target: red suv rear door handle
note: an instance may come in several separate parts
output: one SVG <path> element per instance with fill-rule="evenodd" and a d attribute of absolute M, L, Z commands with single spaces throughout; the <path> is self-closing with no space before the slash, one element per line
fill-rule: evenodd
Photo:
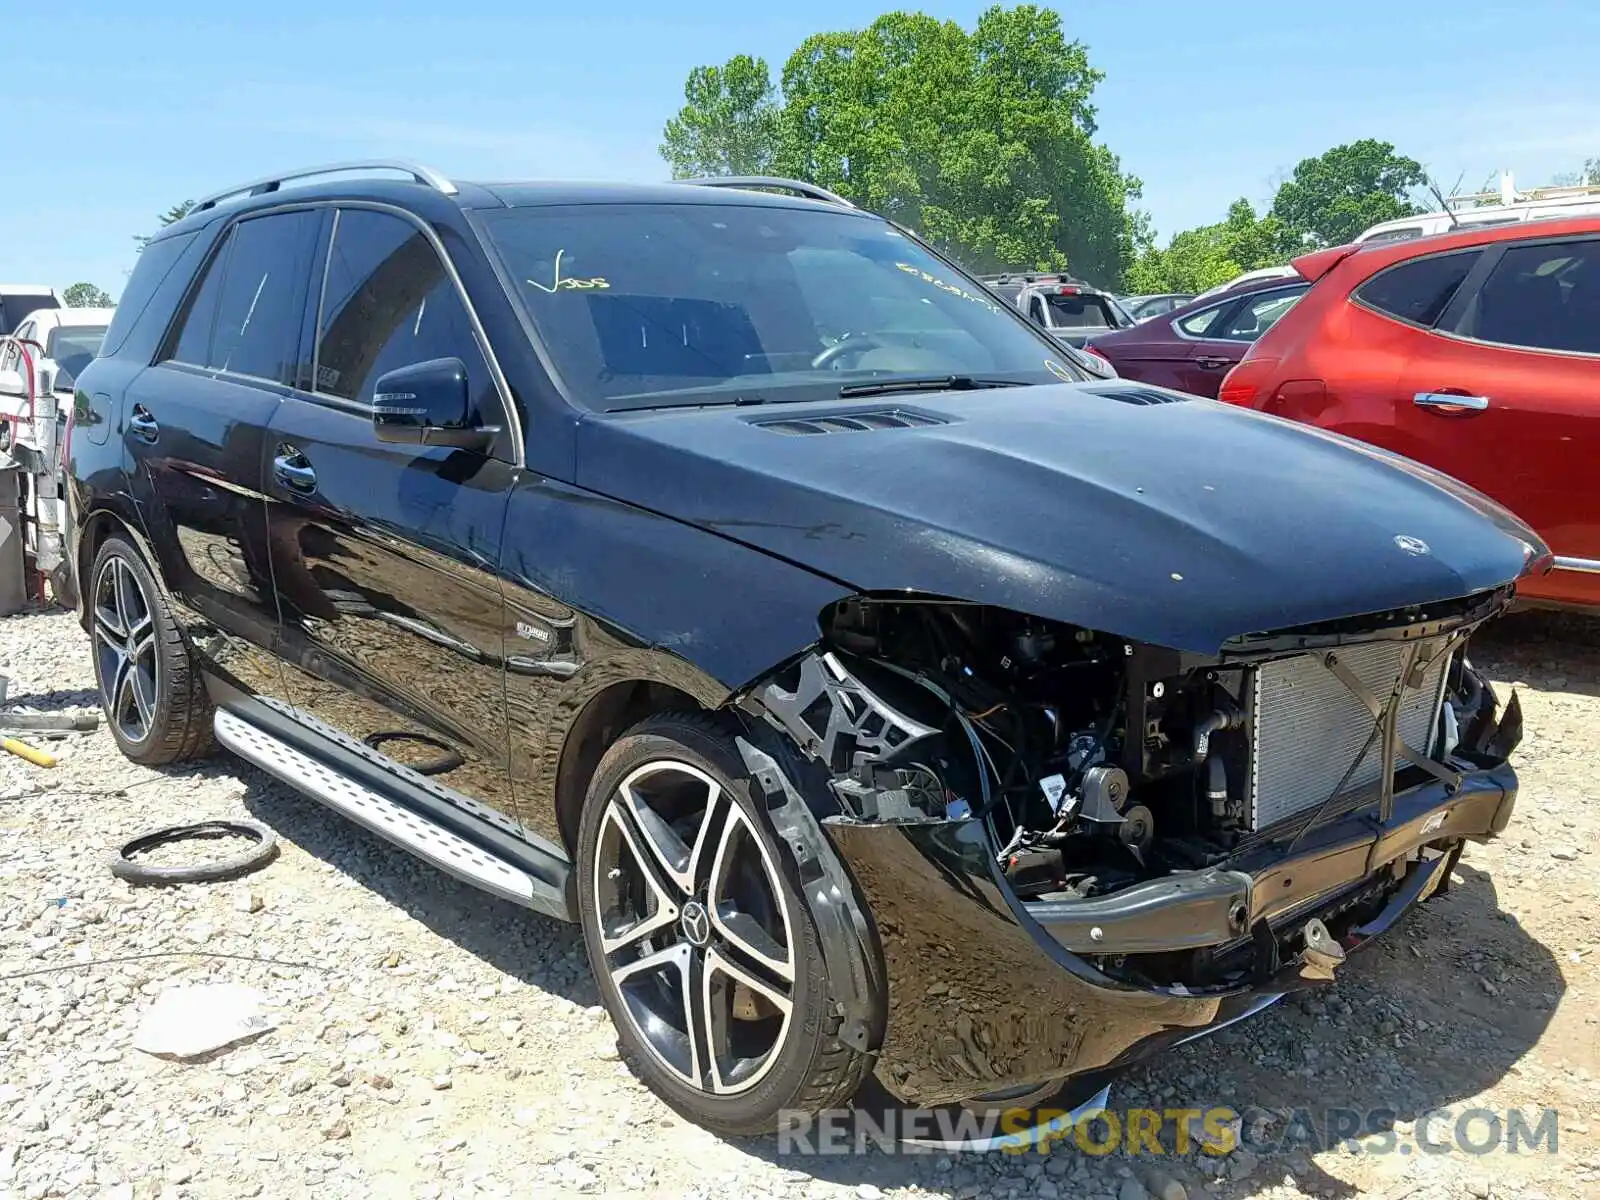
<path fill-rule="evenodd" d="M 1196 357 L 1195 361 L 1202 369 L 1222 369 L 1232 365 L 1232 360 L 1226 357 L 1202 355 Z"/>
<path fill-rule="evenodd" d="M 1486 396 L 1470 395 L 1443 391 L 1417 392 L 1413 398 L 1413 403 L 1418 407 L 1436 412 L 1442 415 L 1457 415 L 1468 412 L 1477 412 L 1487 410 L 1490 404 L 1490 398 Z"/>

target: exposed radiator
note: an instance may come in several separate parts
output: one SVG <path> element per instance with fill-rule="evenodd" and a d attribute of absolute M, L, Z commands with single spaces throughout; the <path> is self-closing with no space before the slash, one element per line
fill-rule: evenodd
<path fill-rule="evenodd" d="M 1256 671 L 1254 695 L 1253 760 L 1250 794 L 1250 829 L 1259 831 L 1326 801 L 1368 738 L 1375 720 L 1344 683 L 1315 656 L 1307 654 L 1267 663 Z M 1449 657 L 1440 654 L 1425 673 L 1421 686 L 1403 696 L 1398 725 L 1401 741 L 1419 752 L 1431 753 Z M 1381 702 L 1388 700 L 1412 643 L 1393 642 L 1341 648 L 1338 657 Z M 1379 746 L 1375 740 L 1345 784 L 1344 792 L 1371 787 L 1381 779 Z"/>

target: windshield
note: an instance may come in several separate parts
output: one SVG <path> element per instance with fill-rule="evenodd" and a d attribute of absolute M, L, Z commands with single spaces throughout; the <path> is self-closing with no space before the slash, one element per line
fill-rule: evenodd
<path fill-rule="evenodd" d="M 57 364 L 57 372 L 53 386 L 54 390 L 70 390 L 83 369 L 98 353 L 107 329 L 103 324 L 80 326 L 60 326 L 50 332 L 45 348 L 45 356 Z"/>
<path fill-rule="evenodd" d="M 862 214 L 778 207 L 691 203 L 528 207 L 485 213 L 482 221 L 567 389 L 578 402 L 600 410 L 832 398 L 844 386 L 884 380 L 955 376 L 982 381 L 1044 383 L 1087 376 L 1011 314 L 979 283 L 939 260 L 885 222 Z"/>

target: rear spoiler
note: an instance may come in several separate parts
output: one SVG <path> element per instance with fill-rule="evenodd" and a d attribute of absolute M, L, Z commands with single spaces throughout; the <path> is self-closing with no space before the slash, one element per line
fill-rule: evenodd
<path fill-rule="evenodd" d="M 1304 279 L 1313 284 L 1333 269 L 1336 265 L 1361 248 L 1359 244 L 1349 244 L 1313 252 L 1294 259 L 1291 264 Z"/>

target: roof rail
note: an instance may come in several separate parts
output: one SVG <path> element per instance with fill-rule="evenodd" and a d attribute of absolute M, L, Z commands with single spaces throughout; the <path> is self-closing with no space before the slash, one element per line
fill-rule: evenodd
<path fill-rule="evenodd" d="M 1587 197 L 1600 198 L 1600 184 L 1585 184 L 1541 187 L 1513 192 L 1509 200 L 1501 192 L 1491 192 L 1455 195 L 1444 198 L 1449 211 L 1461 211 L 1460 206 L 1465 206 L 1469 212 L 1471 207 L 1511 207 L 1553 202 L 1569 199 L 1580 200 Z"/>
<path fill-rule="evenodd" d="M 818 200 L 848 208 L 856 208 L 854 204 L 841 196 L 811 183 L 775 176 L 728 176 L 695 178 L 676 181 L 688 185 L 742 189 L 781 189 L 793 192 L 805 198 Z"/>
<path fill-rule="evenodd" d="M 252 196 L 277 192 L 285 182 L 324 175 L 362 171 L 390 170 L 409 175 L 412 179 L 446 195 L 455 195 L 458 190 L 455 184 L 442 174 L 430 168 L 404 160 L 389 160 L 375 159 L 328 164 L 275 174 L 214 193 L 197 202 L 192 211 L 202 211 L 213 207 L 223 200 L 247 194 Z"/>

